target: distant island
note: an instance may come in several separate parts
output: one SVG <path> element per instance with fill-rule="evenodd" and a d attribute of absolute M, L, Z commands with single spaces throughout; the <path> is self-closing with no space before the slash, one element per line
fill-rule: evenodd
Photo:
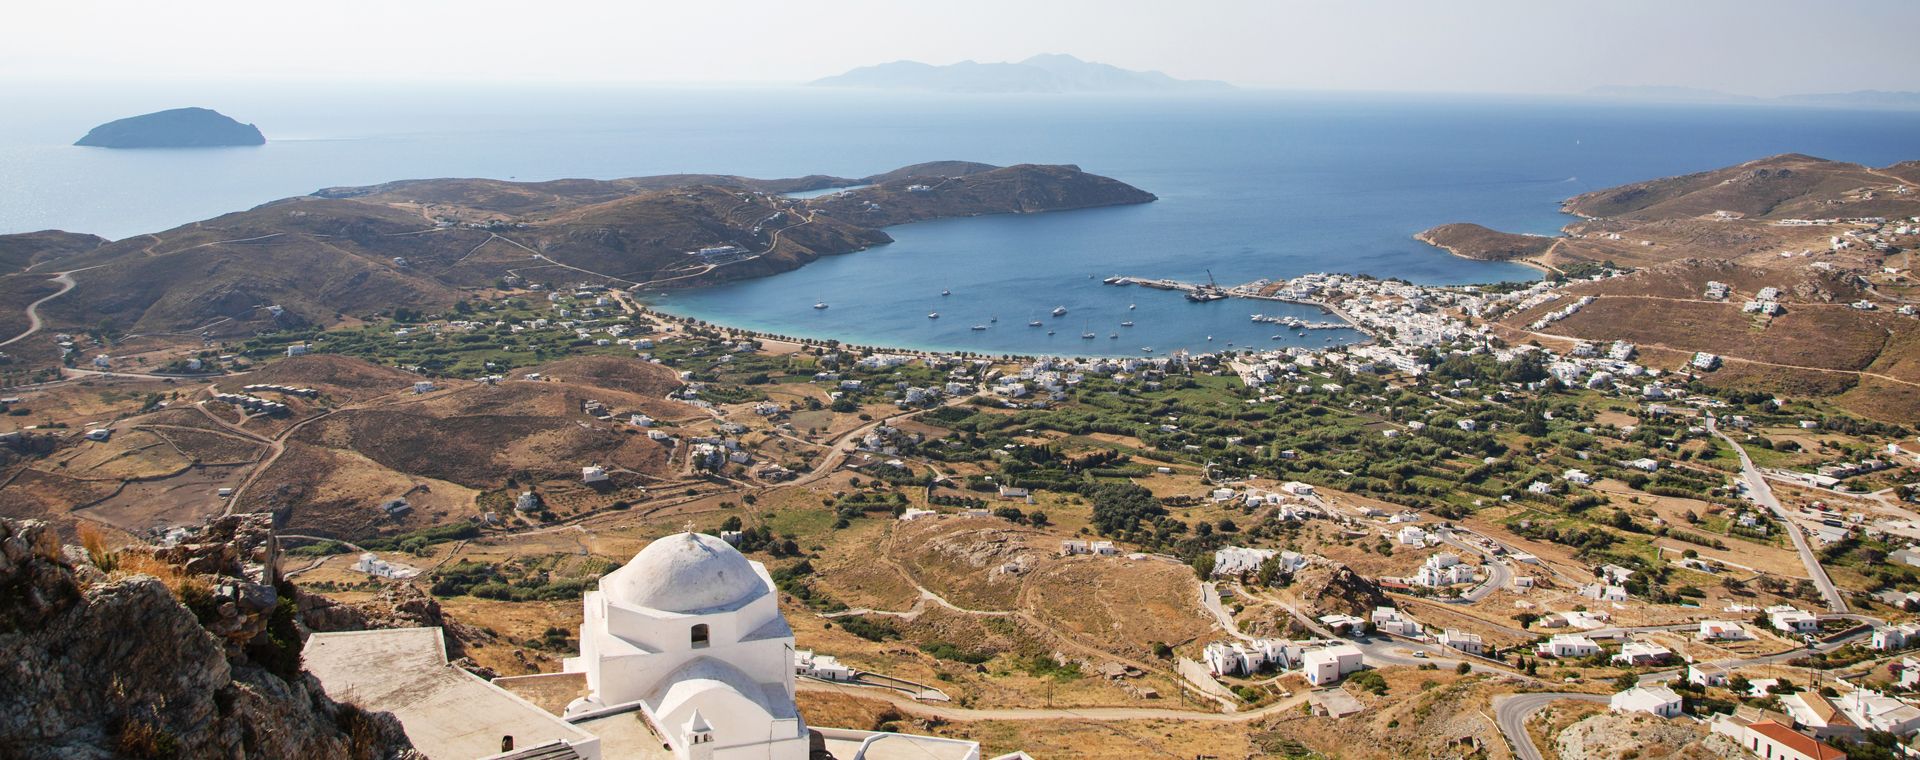
<path fill-rule="evenodd" d="M 150 148 L 256 146 L 266 143 L 264 135 L 253 124 L 245 124 L 210 109 L 190 107 L 166 110 L 117 120 L 97 126 L 74 144 L 78 146 L 113 148 Z"/>
<path fill-rule="evenodd" d="M 907 89 L 957 93 L 1088 93 L 1213 92 L 1233 90 L 1233 86 L 1221 81 L 1179 79 L 1158 71 L 1133 71 L 1106 64 L 1085 61 L 1066 54 L 1041 54 L 1016 62 L 988 63 L 968 61 L 942 66 L 904 60 L 859 68 L 812 82 L 813 86 Z"/>
<path fill-rule="evenodd" d="M 1795 94 L 1766 98 L 1724 92 L 1710 89 L 1676 86 L 1601 86 L 1588 89 L 1586 95 L 1612 99 L 1663 102 L 1737 104 L 1872 109 L 1920 109 L 1920 92 L 1867 90 L 1832 93 Z"/>

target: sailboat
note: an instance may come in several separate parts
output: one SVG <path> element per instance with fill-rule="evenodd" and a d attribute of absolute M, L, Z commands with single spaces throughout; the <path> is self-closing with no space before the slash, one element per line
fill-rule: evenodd
<path fill-rule="evenodd" d="M 940 315 L 938 312 L 930 312 L 927 314 L 927 318 L 932 319 L 938 319 Z"/>
<path fill-rule="evenodd" d="M 816 310 L 824 310 L 830 307 L 826 302 L 822 301 L 814 304 L 812 308 Z"/>
<path fill-rule="evenodd" d="M 951 296 L 950 290 L 944 288 L 941 292 L 941 296 Z"/>
<path fill-rule="evenodd" d="M 1095 333 L 1092 332 L 1085 329 L 1085 326 L 1083 322 L 1083 332 L 1081 336 L 1082 339 L 1093 339 L 1097 337 Z"/>

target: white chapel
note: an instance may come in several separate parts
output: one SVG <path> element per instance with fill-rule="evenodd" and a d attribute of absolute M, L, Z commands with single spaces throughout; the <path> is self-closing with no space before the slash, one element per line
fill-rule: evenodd
<path fill-rule="evenodd" d="M 682 760 L 731 760 L 735 758 L 807 760 L 808 731 L 795 706 L 794 635 L 778 609 L 773 582 L 763 564 L 750 561 L 722 539 L 688 531 L 657 540 L 638 553 L 631 562 L 601 579 L 598 590 L 586 594 L 579 657 L 565 661 L 566 672 L 584 672 L 589 694 L 568 705 L 567 714 L 573 716 L 637 702 Z"/>
<path fill-rule="evenodd" d="M 779 610 L 777 592 L 768 571 L 719 538 L 687 531 L 655 540 L 585 595 L 578 656 L 565 659 L 562 672 L 484 679 L 449 663 L 440 628 L 393 629 L 312 634 L 302 652 L 304 663 L 333 698 L 367 709 L 394 713 L 417 749 L 433 760 L 883 760 L 894 757 L 981 760 L 978 743 L 935 737 L 807 726 L 797 709 L 794 634 Z M 997 760 L 1026 757 L 1017 752 Z"/>

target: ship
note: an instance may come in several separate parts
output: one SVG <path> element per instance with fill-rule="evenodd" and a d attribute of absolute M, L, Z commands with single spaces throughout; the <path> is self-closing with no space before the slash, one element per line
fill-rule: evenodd
<path fill-rule="evenodd" d="M 970 329 L 976 331 L 984 331 L 988 329 L 988 325 L 976 324 L 972 325 Z"/>
<path fill-rule="evenodd" d="M 828 304 L 824 302 L 816 302 L 812 308 L 818 310 L 823 310 L 829 308 Z"/>
<path fill-rule="evenodd" d="M 1197 286 L 1192 290 L 1186 292 L 1185 297 L 1188 301 L 1201 303 L 1224 299 L 1230 297 L 1225 289 L 1217 285 L 1209 268 L 1208 273 L 1209 283 L 1204 286 Z"/>
<path fill-rule="evenodd" d="M 938 319 L 940 315 L 936 312 L 930 312 L 927 314 L 927 318 L 932 319 Z"/>
<path fill-rule="evenodd" d="M 1132 327 L 1136 324 L 1133 321 L 1130 320 L 1119 323 L 1124 327 Z"/>
<path fill-rule="evenodd" d="M 1055 317 L 1065 316 L 1068 312 L 1067 308 L 1062 305 L 1057 307 L 1050 313 Z"/>
<path fill-rule="evenodd" d="M 941 296 L 951 296 L 950 290 L 946 289 L 942 289 Z"/>

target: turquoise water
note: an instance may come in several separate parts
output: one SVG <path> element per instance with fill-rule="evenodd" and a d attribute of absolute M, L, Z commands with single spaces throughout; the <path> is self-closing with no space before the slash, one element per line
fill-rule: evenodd
<path fill-rule="evenodd" d="M 1006 353 L 1138 353 L 1237 346 L 1320 345 L 1355 337 L 1342 330 L 1271 340 L 1278 329 L 1247 320 L 1254 311 L 1317 318 L 1316 309 L 1235 300 L 1191 305 L 1172 293 L 1100 285 L 1099 278 L 1121 274 L 1233 283 L 1319 271 L 1361 272 L 1431 284 L 1536 278 L 1523 266 L 1461 260 L 1411 240 L 1412 233 L 1440 223 L 1471 220 L 1506 230 L 1551 233 L 1566 222 L 1557 205 L 1565 196 L 1625 182 L 1709 169 L 1786 151 L 1879 165 L 1920 157 L 1920 114 L 1742 107 L 1630 106 L 1575 101 L 1242 93 L 1224 97 L 1151 99 L 896 95 L 803 89 L 280 89 L 12 92 L 8 117 L 0 120 L 0 232 L 61 228 L 118 238 L 169 227 L 324 187 L 418 177 L 479 176 L 527 180 L 699 172 L 771 177 L 824 173 L 855 177 L 927 160 L 1072 163 L 1155 192 L 1161 200 L 1142 206 L 1023 216 L 948 220 L 891 228 L 895 244 L 818 262 L 791 273 L 658 298 L 663 309 L 726 324 L 869 344 Z M 204 105 L 260 125 L 271 141 L 260 148 L 111 152 L 67 145 L 97 122 L 179 105 Z M 1066 318 L 1044 316 L 1057 304 L 1070 308 Z"/>

